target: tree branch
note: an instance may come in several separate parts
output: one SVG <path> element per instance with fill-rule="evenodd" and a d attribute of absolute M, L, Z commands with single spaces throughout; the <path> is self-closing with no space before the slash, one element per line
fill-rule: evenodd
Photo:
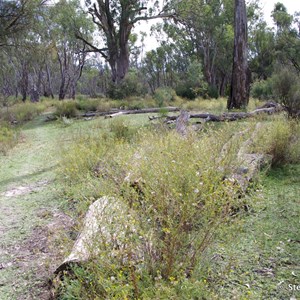
<path fill-rule="evenodd" d="M 152 16 L 146 16 L 138 17 L 132 20 L 130 23 L 133 24 L 140 21 L 144 21 L 156 19 L 163 18 L 173 18 L 177 15 L 174 13 L 159 13 L 158 15 Z"/>
<path fill-rule="evenodd" d="M 80 40 L 84 42 L 85 44 L 91 48 L 92 49 L 83 50 L 86 52 L 94 52 L 99 53 L 101 54 L 103 58 L 108 59 L 108 55 L 103 52 L 108 50 L 108 48 L 98 48 L 89 42 L 83 37 L 80 34 L 76 33 L 75 32 L 75 37 Z"/>

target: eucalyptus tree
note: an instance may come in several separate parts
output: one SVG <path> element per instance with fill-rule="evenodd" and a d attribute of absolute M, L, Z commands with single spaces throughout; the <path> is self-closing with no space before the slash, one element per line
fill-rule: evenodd
<path fill-rule="evenodd" d="M 233 42 L 233 4 L 231 0 L 227 0 L 223 1 L 217 0 L 206 1 L 202 0 L 188 0 L 184 1 L 177 1 L 174 7 L 176 14 L 175 22 L 166 24 L 164 25 L 164 29 L 168 37 L 174 41 L 180 48 L 183 54 L 189 56 L 192 61 L 197 61 L 201 63 L 203 68 L 204 77 L 208 84 L 211 92 L 215 96 L 218 94 L 224 95 L 227 83 L 230 76 L 231 62 Z"/>
<path fill-rule="evenodd" d="M 78 29 L 86 40 L 93 33 L 93 25 L 91 21 L 86 18 L 86 14 L 81 10 L 79 1 L 75 0 L 68 1 L 66 0 L 59 0 L 49 11 L 49 15 L 47 20 L 48 32 L 48 39 L 54 55 L 59 65 L 60 80 L 59 93 L 59 99 L 63 100 L 69 91 L 69 97 L 74 99 L 75 95 L 77 83 L 81 76 L 83 68 L 87 58 L 86 45 L 83 41 L 77 39 L 75 34 Z"/>
<path fill-rule="evenodd" d="M 273 72 L 275 64 L 276 58 L 275 39 L 275 35 L 273 30 L 267 26 L 266 22 L 260 21 L 253 30 L 251 36 L 249 36 L 249 51 L 250 55 L 249 66 L 252 73 L 253 79 L 260 80 L 265 80 L 271 76 Z"/>
<path fill-rule="evenodd" d="M 103 37 L 103 41 L 104 47 L 100 47 L 83 36 L 79 30 L 76 36 L 83 41 L 89 46 L 89 50 L 99 53 L 108 63 L 111 69 L 112 77 L 112 81 L 115 83 L 120 83 L 128 72 L 130 63 L 130 58 L 129 42 L 130 36 L 135 25 L 142 21 L 160 18 L 172 17 L 171 7 L 166 0 L 163 7 L 159 10 L 159 1 L 145 0 L 85 0 L 85 3 L 94 23 L 97 27 Z"/>
<path fill-rule="evenodd" d="M 273 20 L 277 27 L 276 36 L 275 35 L 276 43 L 275 47 L 277 60 L 280 64 L 285 65 L 291 65 L 300 75 L 300 19 L 299 21 L 300 12 L 296 13 L 295 12 L 295 16 L 290 15 L 287 11 L 286 7 L 281 3 L 279 2 L 275 4 L 272 14 Z"/>
<path fill-rule="evenodd" d="M 248 44 L 247 46 L 248 38 L 247 17 L 245 0 L 235 0 L 234 21 L 234 38 L 233 65 L 231 81 L 231 89 L 227 104 L 227 109 L 238 109 L 245 108 L 248 104 L 249 100 L 250 86 L 250 71 L 248 67 Z"/>
<path fill-rule="evenodd" d="M 0 3 L 0 46 L 13 46 L 12 39 L 28 29 L 32 24 L 32 18 L 34 14 L 37 7 L 43 3 L 35 0 L 17 0 L 5 1 L 1 0 Z"/>

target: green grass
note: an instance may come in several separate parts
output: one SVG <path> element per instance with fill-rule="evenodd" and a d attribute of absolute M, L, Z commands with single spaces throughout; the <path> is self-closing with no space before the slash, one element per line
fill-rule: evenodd
<path fill-rule="evenodd" d="M 58 163 L 58 158 L 57 153 L 62 137 L 62 128 L 55 123 L 45 123 L 45 116 L 39 116 L 33 121 L 25 125 L 22 129 L 20 142 L 4 156 L 0 155 L 0 205 L 1 209 L 0 224 L 1 234 L 0 247 L 1 263 L 5 266 L 1 271 L 0 299 L 20 299 L 20 297 L 29 297 L 31 299 L 39 299 L 38 294 L 38 283 L 43 279 L 35 277 L 39 269 L 44 267 L 40 265 L 41 261 L 27 261 L 28 250 L 23 248 L 22 243 L 32 234 L 33 230 L 41 226 L 43 227 L 49 220 L 38 213 L 44 210 L 50 213 L 58 209 L 63 205 L 62 200 L 59 196 L 59 182 L 55 180 L 55 169 Z M 6 193 L 24 187 L 38 186 L 42 182 L 46 182 L 45 185 L 41 185 L 39 189 L 30 189 L 26 192 L 22 194 L 13 196 L 6 196 Z M 25 260 L 27 268 L 22 268 Z"/>
<path fill-rule="evenodd" d="M 284 167 L 272 170 L 262 178 L 262 185 L 249 214 L 241 219 L 242 224 L 235 238 L 225 239 L 209 253 L 210 260 L 206 262 L 209 266 L 201 272 L 207 273 L 206 281 L 215 299 L 289 299 L 293 296 L 298 299 L 300 292 L 291 290 L 290 285 L 299 285 L 300 269 L 300 250 L 299 245 L 300 239 L 299 230 L 300 204 L 299 200 L 300 190 L 300 165 L 288 165 Z"/>

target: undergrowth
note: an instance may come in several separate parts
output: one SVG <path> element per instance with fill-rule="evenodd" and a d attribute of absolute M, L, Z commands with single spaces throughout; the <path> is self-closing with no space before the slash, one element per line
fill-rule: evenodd
<path fill-rule="evenodd" d="M 19 134 L 19 131 L 14 128 L 8 124 L 3 122 L 1 122 L 0 125 L 0 153 L 6 155 L 9 149 L 10 149 L 17 143 Z"/>
<path fill-rule="evenodd" d="M 246 195 L 229 176 L 243 163 L 237 159 L 238 152 L 242 144 L 249 139 L 255 127 L 255 123 L 249 122 L 232 123 L 217 127 L 208 125 L 200 134 L 192 133 L 183 138 L 161 126 L 150 128 L 134 128 L 123 119 L 117 119 L 108 124 L 77 135 L 75 144 L 67 149 L 62 158 L 60 176 L 64 179 L 65 195 L 77 216 L 83 216 L 91 203 L 103 196 L 108 196 L 123 213 L 117 213 L 113 223 L 105 222 L 106 230 L 114 235 L 113 239 L 103 235 L 92 242 L 91 248 L 97 250 L 89 261 L 80 267 L 74 267 L 72 275 L 66 275 L 59 289 L 60 299 L 218 299 L 221 292 L 214 288 L 214 284 L 222 285 L 231 275 L 232 266 L 229 261 L 222 273 L 226 277 L 224 281 L 214 274 L 212 261 L 206 269 L 207 255 L 217 242 L 216 238 L 225 239 L 243 225 L 243 215 L 255 208 L 255 199 L 249 190 Z M 299 164 L 299 124 L 280 118 L 276 118 L 264 123 L 253 143 L 252 151 L 273 155 L 273 165 L 293 162 Z M 255 299 L 247 292 L 238 295 Z M 244 132 L 232 140 L 235 132 Z M 251 184 L 252 190 L 257 185 Z"/>

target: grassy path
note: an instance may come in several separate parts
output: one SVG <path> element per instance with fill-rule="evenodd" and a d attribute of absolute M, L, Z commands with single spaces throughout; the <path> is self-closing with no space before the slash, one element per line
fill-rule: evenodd
<path fill-rule="evenodd" d="M 245 299 L 249 300 L 264 299 L 268 300 L 295 299 L 300 299 L 300 234 L 299 230 L 300 214 L 300 165 L 290 165 L 270 171 L 264 178 L 262 182 L 263 187 L 261 195 L 253 206 L 253 211 L 243 221 L 240 231 L 232 242 L 225 242 L 219 250 L 223 256 L 213 268 L 212 274 L 214 286 L 219 299 Z"/>
<path fill-rule="evenodd" d="M 0 156 L 0 237 L 0 299 L 43 299 L 47 297 L 44 291 L 44 280 L 51 269 L 51 249 L 49 249 L 49 228 L 56 226 L 57 219 L 64 223 L 63 215 L 58 209 L 60 204 L 56 189 L 55 175 L 54 171 L 57 165 L 56 155 L 62 130 L 56 124 L 44 122 L 45 116 L 41 116 L 25 126 L 22 131 L 22 140 L 6 157 Z"/>

